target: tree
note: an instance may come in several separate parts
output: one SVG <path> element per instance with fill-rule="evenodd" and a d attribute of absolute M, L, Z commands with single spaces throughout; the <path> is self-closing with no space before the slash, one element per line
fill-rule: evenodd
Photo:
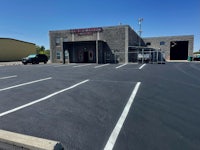
<path fill-rule="evenodd" d="M 39 54 L 40 52 L 40 46 L 36 45 L 36 53 Z"/>
<path fill-rule="evenodd" d="M 40 46 L 36 45 L 36 53 L 39 54 L 45 54 L 45 47 L 44 46 Z"/>
<path fill-rule="evenodd" d="M 44 54 L 47 55 L 48 58 L 50 58 L 50 50 L 46 50 L 45 49 Z"/>
<path fill-rule="evenodd" d="M 200 51 L 197 51 L 192 54 L 200 54 Z"/>
<path fill-rule="evenodd" d="M 47 55 L 48 58 L 50 58 L 50 50 L 45 50 L 45 47 L 44 46 L 40 46 L 36 45 L 36 53 L 39 54 L 43 54 Z"/>

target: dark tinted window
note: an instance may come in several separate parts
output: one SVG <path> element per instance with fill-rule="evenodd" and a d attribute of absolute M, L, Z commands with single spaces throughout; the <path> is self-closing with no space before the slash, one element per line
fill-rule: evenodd
<path fill-rule="evenodd" d="M 161 40 L 160 45 L 165 45 L 165 43 L 166 42 L 162 41 Z"/>
<path fill-rule="evenodd" d="M 151 44 L 152 43 L 148 42 L 147 41 L 146 46 L 150 46 Z"/>

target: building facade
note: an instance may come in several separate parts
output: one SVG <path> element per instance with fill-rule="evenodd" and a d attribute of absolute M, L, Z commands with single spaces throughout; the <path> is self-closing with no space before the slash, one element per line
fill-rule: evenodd
<path fill-rule="evenodd" d="M 0 38 L 0 61 L 17 61 L 21 60 L 24 57 L 28 56 L 30 54 L 35 54 L 36 52 L 36 48 L 35 44 L 18 40 L 9 38 Z"/>
<path fill-rule="evenodd" d="M 165 54 L 166 61 L 167 60 L 187 60 L 188 58 L 193 56 L 194 35 L 186 35 L 184 36 L 175 36 L 157 37 L 143 38 L 147 47 L 149 47 L 162 50 Z"/>
<path fill-rule="evenodd" d="M 51 62 L 63 62 L 63 56 L 67 56 L 64 58 L 69 58 L 70 63 L 112 63 L 116 62 L 121 63 L 128 63 L 129 59 L 129 46 L 132 45 L 138 46 L 139 41 L 144 47 L 144 42 L 130 26 L 126 25 L 119 25 L 119 26 L 91 28 L 77 29 L 68 30 L 52 31 L 49 32 L 50 40 L 51 58 Z"/>
<path fill-rule="evenodd" d="M 67 61 L 71 63 L 120 63 L 137 62 L 137 58 L 138 54 L 145 51 L 145 53 L 152 53 L 152 51 L 161 51 L 165 53 L 166 60 L 187 60 L 188 56 L 192 56 L 193 52 L 193 46 L 194 36 L 179 36 L 147 38 L 142 38 L 128 25 L 119 25 L 119 26 L 88 28 L 78 29 L 49 31 L 51 55 L 50 59 L 52 63 L 56 63 L 60 62 L 61 63 Z"/>

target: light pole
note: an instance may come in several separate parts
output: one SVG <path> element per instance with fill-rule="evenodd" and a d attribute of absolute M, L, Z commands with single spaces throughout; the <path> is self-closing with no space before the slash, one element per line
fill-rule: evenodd
<path fill-rule="evenodd" d="M 139 32 L 138 30 L 140 38 L 139 39 L 139 46 L 141 46 L 141 40 L 142 28 L 142 24 L 143 18 L 139 18 L 138 20 L 139 26 Z"/>
<path fill-rule="evenodd" d="M 139 38 L 139 52 L 140 50 L 141 44 L 141 40 L 142 28 L 142 24 L 143 18 L 139 18 L 138 20 L 139 26 L 139 32 L 138 30 L 139 34 L 140 37 Z M 142 63 L 144 63 L 144 50 L 142 48 Z"/>

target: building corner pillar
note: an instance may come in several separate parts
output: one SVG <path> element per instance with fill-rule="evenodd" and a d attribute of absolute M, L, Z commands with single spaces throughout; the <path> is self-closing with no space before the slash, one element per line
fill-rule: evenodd
<path fill-rule="evenodd" d="M 99 59 L 98 61 L 99 53 L 98 55 L 99 51 L 99 43 L 98 45 L 99 37 L 99 32 L 97 32 L 96 43 L 96 63 L 98 64 Z"/>
<path fill-rule="evenodd" d="M 126 27 L 125 28 L 125 63 L 128 63 L 128 49 L 129 39 L 128 32 L 129 34 L 128 29 L 130 28 Z"/>

